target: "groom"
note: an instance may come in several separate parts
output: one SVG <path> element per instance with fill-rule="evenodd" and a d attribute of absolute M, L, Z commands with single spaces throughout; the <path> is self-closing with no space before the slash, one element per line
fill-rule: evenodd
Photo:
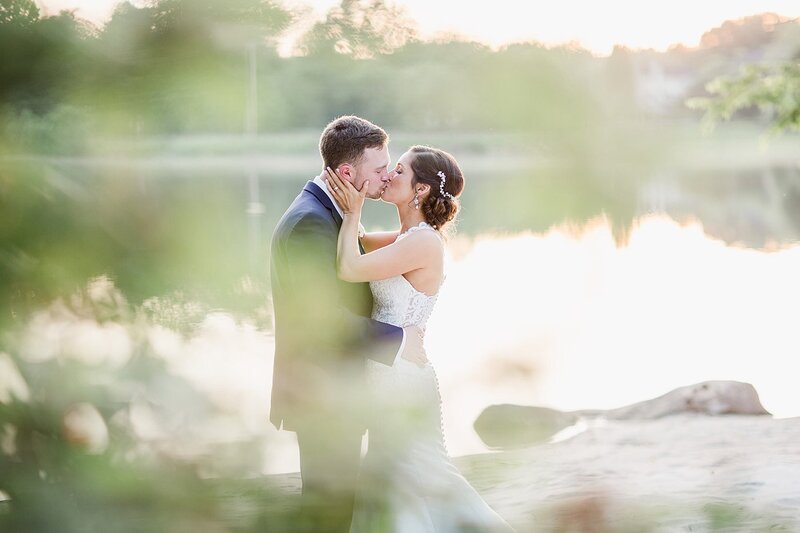
<path fill-rule="evenodd" d="M 270 419 L 277 428 L 296 432 L 299 448 L 303 495 L 303 518 L 307 523 L 297 525 L 310 531 L 349 531 L 363 434 L 366 427 L 366 412 L 369 407 L 364 380 L 366 358 L 391 366 L 399 356 L 417 363 L 426 362 L 419 328 L 413 327 L 403 329 L 369 319 L 373 302 L 368 283 L 346 283 L 337 278 L 337 241 L 343 215 L 325 187 L 322 174 L 308 182 L 277 224 L 271 243 L 271 279 L 275 326 L 275 350 Z M 336 169 L 359 190 L 369 181 L 367 197 L 377 200 L 389 179 L 388 136 L 384 130 L 368 121 L 354 116 L 345 116 L 332 121 L 321 134 L 320 145 L 323 167 Z"/>

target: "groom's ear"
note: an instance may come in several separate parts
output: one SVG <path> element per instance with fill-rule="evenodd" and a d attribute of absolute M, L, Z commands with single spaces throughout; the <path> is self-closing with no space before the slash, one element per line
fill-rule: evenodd
<path fill-rule="evenodd" d="M 352 174 L 353 170 L 352 165 L 346 163 L 339 166 L 337 169 L 341 177 L 352 183 L 353 182 L 353 178 Z"/>

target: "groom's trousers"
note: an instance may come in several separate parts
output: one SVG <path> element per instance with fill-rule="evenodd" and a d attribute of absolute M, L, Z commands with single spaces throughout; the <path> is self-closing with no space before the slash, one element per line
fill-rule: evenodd
<path fill-rule="evenodd" d="M 362 434 L 354 428 L 333 428 L 330 423 L 321 427 L 297 431 L 302 482 L 302 513 L 303 531 L 347 533 L 350 529 L 360 458 Z"/>

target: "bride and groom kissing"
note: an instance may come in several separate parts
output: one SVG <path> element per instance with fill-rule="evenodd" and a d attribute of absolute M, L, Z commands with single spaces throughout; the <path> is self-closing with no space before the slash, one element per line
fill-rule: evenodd
<path fill-rule="evenodd" d="M 275 327 L 275 350 L 270 421 L 278 428 L 297 433 L 302 483 L 301 518 L 294 531 L 411 532 L 514 531 L 488 506 L 451 463 L 444 445 L 438 381 L 423 346 L 425 325 L 433 309 L 444 277 L 444 239 L 441 233 L 457 214 L 465 179 L 454 157 L 445 151 L 425 146 L 411 146 L 391 168 L 387 132 L 369 121 L 352 115 L 334 119 L 322 132 L 319 145 L 324 171 L 307 183 L 277 223 L 271 242 L 271 280 Z M 366 234 L 359 221 L 365 197 L 396 206 L 399 230 Z M 368 431 L 368 449 L 362 461 L 362 435 Z"/>

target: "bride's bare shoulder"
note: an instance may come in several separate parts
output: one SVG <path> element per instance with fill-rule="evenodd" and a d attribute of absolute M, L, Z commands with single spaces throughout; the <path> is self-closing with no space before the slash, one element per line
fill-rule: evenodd
<path fill-rule="evenodd" d="M 432 228 L 428 227 L 424 231 L 420 230 L 411 231 L 406 234 L 401 236 L 405 243 L 404 247 L 408 250 L 413 249 L 416 254 L 432 257 L 441 257 L 444 253 L 444 241 L 437 231 Z"/>

